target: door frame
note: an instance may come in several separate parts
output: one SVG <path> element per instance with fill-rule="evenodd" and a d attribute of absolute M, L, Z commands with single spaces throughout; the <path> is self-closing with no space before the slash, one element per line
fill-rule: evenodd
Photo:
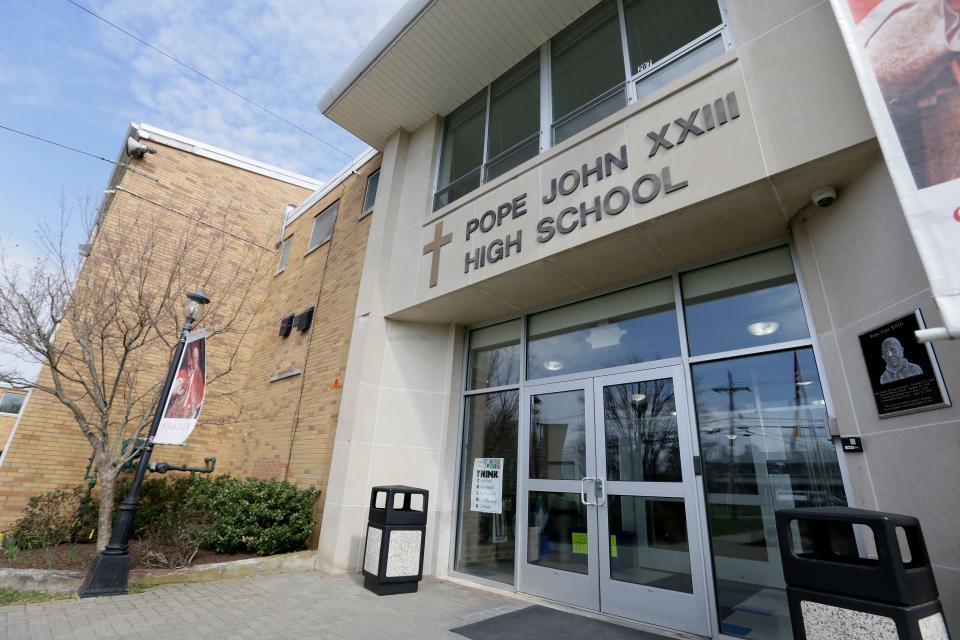
<path fill-rule="evenodd" d="M 678 363 L 647 365 L 604 375 L 587 375 L 576 380 L 546 381 L 521 386 L 520 399 L 516 525 L 515 530 L 515 589 L 522 593 L 640 622 L 707 636 L 711 635 L 710 599 L 713 591 L 708 566 L 709 543 L 702 522 L 702 478 L 695 472 L 694 457 L 699 455 L 699 440 L 695 431 L 695 422 L 687 401 L 688 383 L 684 367 Z M 605 504 L 598 505 L 598 477 L 605 476 L 605 437 L 602 406 L 598 399 L 605 385 L 669 378 L 674 386 L 674 402 L 677 412 L 678 435 L 681 439 L 681 470 L 684 480 L 678 483 L 684 501 L 693 594 L 674 592 L 617 581 L 610 578 L 609 545 L 599 544 L 609 536 Z M 584 422 L 588 439 L 592 430 L 594 456 L 587 456 L 585 463 L 587 482 L 579 480 L 542 480 L 529 478 L 531 414 L 530 403 L 534 396 L 578 390 L 584 392 Z M 587 575 L 535 566 L 527 564 L 529 502 L 527 493 L 536 490 L 574 493 L 586 490 L 588 534 L 591 543 Z M 651 611 L 663 606 L 668 609 L 680 605 L 684 615 L 695 614 L 688 624 L 681 616 L 658 616 L 646 610 L 641 618 L 630 614 L 626 601 L 642 594 L 645 598 L 658 600 Z M 614 486 L 629 495 L 676 497 L 677 489 L 665 489 L 647 484 L 645 492 L 623 486 L 638 483 L 628 482 L 611 484 L 603 480 L 605 495 Z M 604 592 L 610 602 L 605 607 Z"/>
<path fill-rule="evenodd" d="M 584 415 L 585 443 L 589 443 L 589 436 L 594 430 L 594 403 L 592 378 L 578 380 L 529 385 L 521 389 L 518 456 L 517 503 L 515 531 L 515 559 L 516 589 L 521 592 L 578 607 L 600 611 L 600 593 L 596 586 L 598 555 L 588 552 L 588 574 L 582 574 L 556 569 L 534 566 L 527 563 L 528 549 L 528 491 L 546 491 L 579 493 L 582 504 L 591 504 L 590 494 L 596 495 L 593 483 L 583 481 L 597 476 L 595 457 L 587 455 L 585 461 L 586 475 L 583 480 L 546 480 L 529 478 L 530 432 L 530 402 L 534 396 L 582 390 L 584 397 Z M 597 540 L 597 520 L 587 506 L 588 540 Z"/>
<path fill-rule="evenodd" d="M 709 542 L 701 523 L 700 512 L 702 508 L 700 478 L 694 460 L 699 454 L 699 440 L 694 419 L 686 401 L 687 380 L 682 366 L 678 364 L 592 378 L 594 387 L 595 437 L 597 456 L 596 476 L 606 477 L 606 447 L 602 390 L 607 386 L 668 378 L 672 382 L 681 460 L 681 481 L 676 483 L 625 481 L 606 481 L 603 491 L 604 503 L 598 510 L 598 522 L 601 535 L 598 539 L 600 574 L 601 612 L 704 636 L 711 634 L 709 591 L 706 555 L 709 551 Z M 656 498 L 662 497 L 683 499 L 688 543 L 688 554 L 693 592 L 688 594 L 615 580 L 610 575 L 610 545 L 601 543 L 609 537 L 608 494 Z M 642 618 L 630 613 L 631 603 L 644 602 Z M 676 615 L 672 609 L 681 608 L 681 615 Z"/>

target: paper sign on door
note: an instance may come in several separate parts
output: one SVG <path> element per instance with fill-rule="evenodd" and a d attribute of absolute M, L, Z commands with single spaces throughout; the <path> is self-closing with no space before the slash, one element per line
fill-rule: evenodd
<path fill-rule="evenodd" d="M 471 505 L 470 510 L 476 512 L 502 514 L 503 458 L 475 458 L 473 468 L 473 478 L 471 494 Z"/>

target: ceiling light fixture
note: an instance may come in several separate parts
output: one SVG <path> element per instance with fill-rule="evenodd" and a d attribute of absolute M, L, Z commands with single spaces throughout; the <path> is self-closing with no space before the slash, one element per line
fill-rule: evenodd
<path fill-rule="evenodd" d="M 544 368 L 550 371 L 557 371 L 561 370 L 564 366 L 564 362 L 554 360 L 550 360 L 543 363 Z"/>
<path fill-rule="evenodd" d="M 746 328 L 749 333 L 755 336 L 765 336 L 776 332 L 780 328 L 780 323 L 775 321 L 759 321 L 748 324 Z"/>
<path fill-rule="evenodd" d="M 808 386 L 814 383 L 811 381 L 799 381 L 795 384 L 798 386 Z"/>
<path fill-rule="evenodd" d="M 636 393 L 631 396 L 631 398 L 634 403 L 638 403 L 642 402 L 646 399 L 646 395 L 642 393 Z"/>

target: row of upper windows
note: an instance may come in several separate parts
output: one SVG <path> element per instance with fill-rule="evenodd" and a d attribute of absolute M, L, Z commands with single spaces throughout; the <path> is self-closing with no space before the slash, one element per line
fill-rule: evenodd
<path fill-rule="evenodd" d="M 315 216 L 306 255 L 327 242 L 332 238 L 340 202 L 339 199 Z M 360 215 L 361 219 L 372 212 L 375 204 L 380 172 L 379 169 L 368 176 L 363 206 Z M 283 240 L 277 270 L 277 274 L 284 271 L 288 263 L 291 251 L 293 234 Z"/>
<path fill-rule="evenodd" d="M 543 151 L 619 110 L 638 97 L 648 93 L 722 53 L 726 49 L 721 33 L 725 25 L 717 0 L 604 0 L 454 111 L 445 117 L 434 211 L 441 208 Z"/>

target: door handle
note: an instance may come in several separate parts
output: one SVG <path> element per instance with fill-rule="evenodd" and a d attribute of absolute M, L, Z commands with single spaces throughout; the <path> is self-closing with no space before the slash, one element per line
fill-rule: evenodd
<path fill-rule="evenodd" d="M 596 502 L 594 504 L 597 506 L 601 506 L 605 505 L 606 501 L 606 493 L 605 480 L 601 478 L 595 478 L 595 498 Z"/>
<path fill-rule="evenodd" d="M 596 505 L 596 503 L 591 503 L 586 500 L 586 494 L 585 483 L 588 481 L 595 481 L 597 478 L 589 477 L 583 477 L 581 480 L 580 499 L 582 504 L 587 506 Z"/>

